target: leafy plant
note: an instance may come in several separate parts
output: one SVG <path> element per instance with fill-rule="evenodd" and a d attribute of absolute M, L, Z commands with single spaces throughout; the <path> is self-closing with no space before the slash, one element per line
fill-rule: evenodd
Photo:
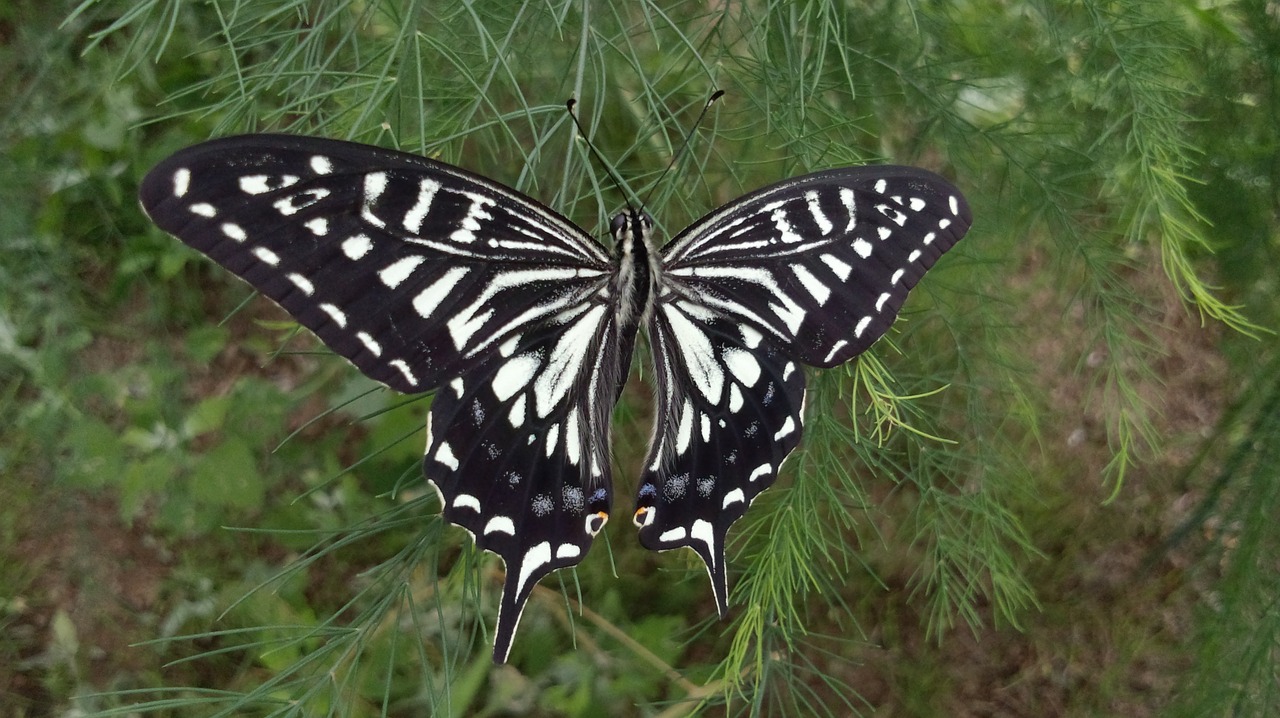
<path fill-rule="evenodd" d="M 46 589 L 16 549 L 0 555 L 7 625 L 48 625 L 48 652 L 29 638 L 0 641 L 53 702 L 107 714 L 503 714 L 868 714 L 887 704 L 924 716 L 968 705 L 949 651 L 982 637 L 999 647 L 1015 627 L 1055 660 L 1017 676 L 1019 685 L 1063 679 L 1079 660 L 1041 629 L 1084 598 L 1066 565 L 1094 541 L 1151 539 L 1091 520 L 1127 511 L 1154 523 L 1125 499 L 1162 482 L 1188 438 L 1161 415 L 1180 306 L 1237 336 L 1263 336 L 1275 320 L 1274 286 L 1264 270 L 1274 249 L 1274 23 L 1261 0 L 1208 7 L 1147 2 L 900 4 L 513 3 L 190 2 L 85 2 L 64 18 L 24 3 L 0 12 L 0 85 L 11 98 L 0 117 L 0 236 L 0 405 L 10 420 L 0 444 L 5 540 L 35 531 L 21 506 L 57 506 L 55 529 L 87 515 L 118 518 L 177 554 L 146 613 L 145 668 L 99 677 L 84 668 L 96 640 L 52 598 L 30 599 Z M 784 475 L 732 534 L 733 618 L 718 623 L 697 561 L 639 551 L 627 521 L 614 521 L 592 557 L 537 589 L 507 668 L 494 669 L 485 649 L 500 567 L 441 522 L 418 469 L 424 404 L 371 387 L 265 303 L 144 222 L 132 200 L 141 173 L 173 150 L 214 135 L 263 130 L 305 132 L 390 145 L 462 165 L 536 196 L 586 227 L 603 227 L 625 200 L 607 177 L 616 172 L 669 234 L 739 193 L 810 169 L 883 160 L 926 165 L 954 177 L 975 206 L 976 227 L 917 290 L 893 333 L 851 368 L 812 376 L 805 440 Z M 1263 377 L 1202 453 L 1206 466 L 1236 467 L 1247 479 L 1216 493 L 1204 513 L 1228 528 L 1204 554 L 1223 566 L 1171 591 L 1184 611 L 1204 585 L 1206 618 L 1194 636 L 1201 666 L 1229 655 L 1178 694 L 1190 713 L 1268 711 L 1272 673 L 1267 518 L 1268 383 Z M 634 476 L 648 435 L 650 398 L 633 383 L 619 408 L 614 447 L 620 477 Z M 1094 671 L 1055 711 L 1104 712 L 1129 689 Z M 1144 644 L 1143 614 L 1108 615 L 1116 646 Z M 1270 362 L 1274 343 L 1226 339 L 1238 365 Z M 729 91 L 665 174 L 696 113 L 715 87 Z M 606 168 L 592 164 L 562 107 L 571 95 Z M 1193 494 L 1208 481 L 1182 473 Z M 1162 635 L 1152 650 L 1177 652 Z"/>

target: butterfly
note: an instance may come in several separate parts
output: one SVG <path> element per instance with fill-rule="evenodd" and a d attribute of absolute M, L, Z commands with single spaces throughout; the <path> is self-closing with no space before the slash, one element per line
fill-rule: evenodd
<path fill-rule="evenodd" d="M 827 369 L 851 360 L 887 332 L 912 286 L 968 231 L 972 216 L 963 195 L 942 177 L 921 169 L 896 166 L 847 167 L 817 172 L 759 189 L 716 209 L 658 248 L 651 217 L 630 207 L 611 219 L 611 252 L 564 216 L 521 193 L 466 170 L 419 156 L 355 143 L 306 136 L 255 134 L 214 140 L 181 150 L 149 171 L 138 190 L 143 209 L 158 226 L 206 255 L 282 306 L 329 347 L 371 378 L 403 393 L 435 392 L 427 424 L 423 474 L 439 495 L 444 518 L 470 532 L 476 546 L 502 557 L 506 571 L 494 636 L 493 661 L 504 663 L 532 587 L 552 571 L 580 563 L 611 514 L 613 491 L 609 442 L 612 411 L 628 375 L 638 332 L 646 331 L 656 369 L 656 420 L 637 490 L 632 518 L 644 546 L 658 551 L 689 547 L 704 561 L 721 617 L 729 608 L 725 545 L 728 530 L 775 480 L 784 460 L 800 441 L 805 414 L 805 365 Z"/>

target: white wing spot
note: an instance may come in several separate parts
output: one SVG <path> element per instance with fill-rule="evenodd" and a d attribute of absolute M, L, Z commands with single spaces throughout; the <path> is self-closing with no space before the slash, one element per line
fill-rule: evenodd
<path fill-rule="evenodd" d="M 908 257 L 908 262 L 913 263 L 917 261 L 921 255 L 921 252 L 918 250 L 913 250 Z"/>
<path fill-rule="evenodd" d="M 877 229 L 878 238 L 882 241 L 887 240 L 892 234 L 892 230 L 887 227 L 882 226 Z"/>
<path fill-rule="evenodd" d="M 853 230 L 856 225 L 857 220 L 856 203 L 856 196 L 853 190 L 848 188 L 841 188 L 840 193 L 841 201 L 847 212 L 849 218 L 845 230 L 846 233 Z"/>
<path fill-rule="evenodd" d="M 513 536 L 515 535 L 515 527 L 511 518 L 504 516 L 493 516 L 486 524 L 483 530 L 483 535 L 488 535 L 494 533 L 504 533 Z"/>
<path fill-rule="evenodd" d="M 876 209 L 884 216 L 892 221 L 900 227 L 905 225 L 907 216 L 895 208 L 884 204 L 876 205 Z"/>
<path fill-rule="evenodd" d="M 788 330 L 793 336 L 797 334 L 805 316 L 806 312 L 801 308 L 787 295 L 779 293 L 778 297 L 790 306 L 780 306 L 776 304 L 769 304 L 769 308 L 781 319 L 786 326 Z"/>
<path fill-rule="evenodd" d="M 458 377 L 450 381 L 450 387 L 454 390 L 456 397 L 461 398 L 465 390 L 465 385 L 462 378 Z"/>
<path fill-rule="evenodd" d="M 247 239 L 247 235 L 243 228 L 236 224 L 232 223 L 223 223 L 220 228 L 224 235 L 233 240 L 239 242 L 243 242 Z"/>
<path fill-rule="evenodd" d="M 581 457 L 581 448 L 579 428 L 579 417 L 580 413 L 577 407 L 574 407 L 567 419 L 565 424 L 566 428 L 565 443 L 566 454 L 570 464 L 575 466 L 579 464 Z"/>
<path fill-rule="evenodd" d="M 529 579 L 537 569 L 551 561 L 551 542 L 542 542 L 529 549 L 521 560 L 516 588 L 516 596 L 520 595 Z"/>
<path fill-rule="evenodd" d="M 519 391 L 531 381 L 539 366 L 539 360 L 533 355 L 521 355 L 504 363 L 495 374 L 491 386 L 496 397 L 501 401 L 505 401 Z"/>
<path fill-rule="evenodd" d="M 880 194 L 884 194 L 887 188 L 887 183 L 885 179 L 881 179 L 876 182 L 874 187 L 875 191 Z"/>
<path fill-rule="evenodd" d="M 502 343 L 499 347 L 500 354 L 504 357 L 510 357 L 515 351 L 521 338 L 521 335 L 515 335 L 508 340 Z"/>
<path fill-rule="evenodd" d="M 748 325 L 741 323 L 738 327 L 743 338 L 744 344 L 747 348 L 753 349 L 758 347 L 763 338 L 761 333 Z"/>
<path fill-rule="evenodd" d="M 750 473 L 748 480 L 753 482 L 764 476 L 765 476 L 772 472 L 772 466 L 766 463 L 759 466 Z"/>
<path fill-rule="evenodd" d="M 271 250 L 264 247 L 257 247 L 252 250 L 252 253 L 263 262 L 272 266 L 277 266 L 280 261 L 280 257 Z"/>
<path fill-rule="evenodd" d="M 330 190 L 323 188 L 316 188 L 311 190 L 307 190 L 295 195 L 283 198 L 273 203 L 274 207 L 279 211 L 282 216 L 289 216 L 296 214 L 299 210 L 304 209 L 329 196 Z M 295 200 L 301 203 L 295 205 Z"/>
<path fill-rule="evenodd" d="M 699 414 L 700 422 L 700 432 L 702 440 L 705 444 L 710 441 L 710 432 L 711 428 L 710 417 L 705 414 Z"/>
<path fill-rule="evenodd" d="M 560 559 L 575 558 L 581 554 L 581 548 L 575 544 L 569 543 L 562 543 L 557 547 L 556 554 L 556 558 Z"/>
<path fill-rule="evenodd" d="M 450 269 L 438 279 L 415 296 L 412 303 L 416 312 L 424 319 L 430 319 L 441 303 L 454 289 L 463 276 L 469 272 L 471 268 L 464 266 L 458 266 Z"/>
<path fill-rule="evenodd" d="M 540 418 L 548 416 L 575 384 L 599 324 L 605 313 L 605 306 L 595 306 L 563 332 L 548 358 L 545 368 L 534 383 L 535 411 Z"/>
<path fill-rule="evenodd" d="M 878 298 L 876 302 L 876 311 L 878 312 L 882 311 L 884 305 L 890 298 L 890 294 L 886 292 L 881 294 Z"/>
<path fill-rule="evenodd" d="M 819 201 L 819 196 L 817 191 L 807 191 L 804 196 L 807 202 L 808 208 L 815 222 L 819 227 L 821 234 L 825 236 L 831 232 L 834 226 L 822 210 Z"/>
<path fill-rule="evenodd" d="M 691 402 L 686 401 L 683 407 L 677 435 L 677 453 L 682 456 L 688 449 L 691 443 L 693 427 L 693 407 Z"/>
<path fill-rule="evenodd" d="M 452 508 L 469 508 L 477 512 L 481 512 L 481 506 L 477 497 L 467 494 L 459 494 L 454 499 L 452 503 Z M 440 448 L 447 453 L 448 459 L 453 460 L 452 453 L 447 444 L 442 443 Z"/>
<path fill-rule="evenodd" d="M 917 197 L 912 197 L 909 201 L 910 208 L 914 211 L 918 212 L 926 206 L 926 202 L 922 199 Z"/>
<path fill-rule="evenodd" d="M 475 232 L 481 228 L 480 219 L 493 219 L 492 215 L 485 209 L 486 205 L 493 205 L 493 200 L 482 195 L 471 193 L 462 193 L 473 201 L 462 221 L 462 228 L 454 231 L 450 236 L 451 240 L 462 243 L 470 243 L 475 241 Z"/>
<path fill-rule="evenodd" d="M 723 355 L 723 361 L 731 373 L 746 387 L 752 387 L 757 383 L 761 375 L 761 368 L 758 361 L 751 353 L 736 349 L 727 349 Z"/>
<path fill-rule="evenodd" d="M 459 463 L 453 452 L 449 442 L 441 442 L 435 454 L 434 459 L 447 467 L 451 470 L 456 471 L 459 467 Z M 459 506 L 464 495 L 459 495 L 454 502 L 455 507 Z M 469 496 L 470 500 L 475 503 L 475 508 L 478 512 L 480 509 L 478 500 Z"/>
<path fill-rule="evenodd" d="M 517 396 L 515 403 L 511 403 L 511 413 L 508 413 L 507 418 L 511 423 L 512 426 L 525 426 L 525 393 Z"/>
<path fill-rule="evenodd" d="M 800 282 L 803 287 L 817 302 L 819 306 L 823 306 L 830 297 L 831 293 L 830 289 L 823 283 L 802 264 L 789 265 L 792 272 Z"/>
<path fill-rule="evenodd" d="M 197 203 L 189 206 L 189 211 L 194 214 L 208 218 L 214 217 L 217 213 L 215 208 L 210 203 Z"/>
<path fill-rule="evenodd" d="M 315 235 L 318 236 L 325 236 L 329 230 L 329 224 L 327 219 L 322 217 L 317 217 L 303 224 Z"/>
<path fill-rule="evenodd" d="M 771 217 L 779 234 L 779 238 L 786 243 L 794 243 L 802 241 L 803 237 L 794 231 L 790 222 L 787 220 L 785 211 L 782 209 L 777 209 L 772 212 Z"/>
<path fill-rule="evenodd" d="M 366 206 L 376 201 L 385 190 L 388 180 L 388 176 L 386 172 L 372 172 L 365 175 L 363 183 L 363 198 Z"/>
<path fill-rule="evenodd" d="M 419 184 L 419 193 L 415 204 L 406 213 L 403 223 L 404 228 L 416 235 L 421 231 L 422 224 L 441 185 L 438 181 L 430 179 L 422 179 Z"/>
<path fill-rule="evenodd" d="M 365 332 L 357 332 L 357 338 L 373 356 L 380 357 L 382 353 L 382 347 L 371 335 Z"/>
<path fill-rule="evenodd" d="M 831 362 L 842 348 L 848 344 L 844 339 L 836 341 L 832 346 L 832 348 L 824 360 L 824 362 Z"/>
<path fill-rule="evenodd" d="M 702 395 L 713 405 L 720 404 L 723 388 L 723 373 L 715 358 L 714 349 L 708 336 L 678 309 L 670 305 L 663 305 L 663 311 L 673 332 L 682 357 L 691 379 Z M 681 308 L 688 306 L 682 302 Z"/>
<path fill-rule="evenodd" d="M 287 279 L 306 295 L 311 297 L 314 293 L 314 286 L 307 278 L 300 274 L 296 273 L 291 273 L 287 275 Z"/>
<path fill-rule="evenodd" d="M 559 427 L 561 426 L 557 423 L 550 426 L 547 433 L 546 444 L 546 455 L 548 458 L 554 455 L 558 443 L 559 435 Z"/>
<path fill-rule="evenodd" d="M 311 168 L 316 174 L 321 175 L 328 174 L 333 171 L 333 166 L 331 160 L 325 156 L 318 155 L 311 157 L 310 164 Z"/>
<path fill-rule="evenodd" d="M 686 538 L 687 534 L 687 530 L 683 527 L 678 526 L 668 530 L 659 535 L 659 541 L 665 543 L 670 543 L 680 541 Z"/>
<path fill-rule="evenodd" d="M 947 219 L 943 219 L 939 221 L 938 226 L 941 229 L 945 229 L 950 226 L 951 222 Z"/>
<path fill-rule="evenodd" d="M 173 193 L 175 197 L 181 198 L 188 192 L 191 175 L 190 169 L 182 168 L 173 173 Z"/>
<path fill-rule="evenodd" d="M 923 244 L 927 246 L 931 244 L 936 238 L 936 234 L 933 232 L 928 232 L 923 239 Z"/>
<path fill-rule="evenodd" d="M 872 320 L 871 316 L 864 316 L 858 323 L 855 328 L 855 337 L 860 338 Z"/>
<path fill-rule="evenodd" d="M 743 397 L 736 383 L 730 385 L 729 398 L 729 410 L 733 413 L 740 411 L 744 403 Z M 722 427 L 726 424 L 721 420 Z"/>
<path fill-rule="evenodd" d="M 788 380 L 791 374 L 795 371 L 796 367 L 795 363 L 789 361 L 784 368 L 782 377 L 784 381 Z"/>
<path fill-rule="evenodd" d="M 516 400 L 513 404 L 509 416 L 509 420 L 513 427 L 519 427 L 523 425 L 526 417 L 526 396 L 522 394 Z"/>
<path fill-rule="evenodd" d="M 419 265 L 426 259 L 422 256 L 412 255 L 398 260 L 379 271 L 379 278 L 384 285 L 391 289 L 395 289 L 406 280 Z"/>
<path fill-rule="evenodd" d="M 891 285 L 896 285 L 904 274 L 906 272 L 902 269 L 900 269 L 895 271 L 891 278 Z"/>
<path fill-rule="evenodd" d="M 793 417 L 788 417 L 779 430 L 774 436 L 775 441 L 780 440 L 781 438 L 790 434 L 795 430 L 795 423 Z"/>
<path fill-rule="evenodd" d="M 830 254 L 824 254 L 820 256 L 820 260 L 828 266 L 832 271 L 842 282 L 847 281 L 853 268 L 835 256 Z"/>
<path fill-rule="evenodd" d="M 242 192 L 252 195 L 262 194 L 270 191 L 269 178 L 265 175 L 251 175 L 239 178 L 238 184 Z"/>
<path fill-rule="evenodd" d="M 858 238 L 853 243 L 853 248 L 856 254 L 863 259 L 869 258 L 872 253 L 873 249 L 871 244 L 864 239 Z"/>
<path fill-rule="evenodd" d="M 396 359 L 389 362 L 389 365 L 398 369 L 410 385 L 417 386 L 418 384 L 418 380 L 411 370 L 407 362 L 401 359 Z"/>
<path fill-rule="evenodd" d="M 714 559 L 722 557 L 722 553 L 715 547 L 715 537 L 713 525 L 710 522 L 703 519 L 699 519 L 694 522 L 690 533 L 690 538 L 702 541 L 708 548 L 707 555 Z M 712 566 L 708 565 L 708 573 L 713 574 Z"/>
<path fill-rule="evenodd" d="M 342 249 L 345 255 L 350 259 L 354 261 L 363 258 L 372 248 L 372 241 L 366 234 L 357 234 L 345 240 L 342 244 Z"/>
<path fill-rule="evenodd" d="M 956 196 L 950 196 L 948 199 L 948 203 L 950 211 L 953 215 L 958 215 L 958 202 Z"/>
<path fill-rule="evenodd" d="M 722 509 L 726 508 L 732 504 L 736 503 L 745 502 L 745 497 L 744 492 L 739 488 L 735 488 L 724 496 L 722 503 Z"/>

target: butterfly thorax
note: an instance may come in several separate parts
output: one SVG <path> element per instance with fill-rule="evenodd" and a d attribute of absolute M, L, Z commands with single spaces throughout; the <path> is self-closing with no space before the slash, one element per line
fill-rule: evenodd
<path fill-rule="evenodd" d="M 646 213 L 629 209 L 613 217 L 611 226 L 617 270 L 614 277 L 614 290 L 619 310 L 618 322 L 624 336 L 633 336 L 640 322 L 648 317 L 651 311 L 658 268 L 656 264 L 657 255 L 651 244 L 653 221 Z"/>

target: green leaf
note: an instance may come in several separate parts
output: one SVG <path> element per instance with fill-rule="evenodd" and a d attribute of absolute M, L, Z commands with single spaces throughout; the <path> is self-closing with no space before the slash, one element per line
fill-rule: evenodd
<path fill-rule="evenodd" d="M 193 501 L 208 507 L 246 510 L 258 508 L 262 505 L 265 494 L 264 480 L 257 468 L 255 456 L 243 440 L 232 438 L 220 444 L 201 456 L 191 472 L 190 491 Z"/>

